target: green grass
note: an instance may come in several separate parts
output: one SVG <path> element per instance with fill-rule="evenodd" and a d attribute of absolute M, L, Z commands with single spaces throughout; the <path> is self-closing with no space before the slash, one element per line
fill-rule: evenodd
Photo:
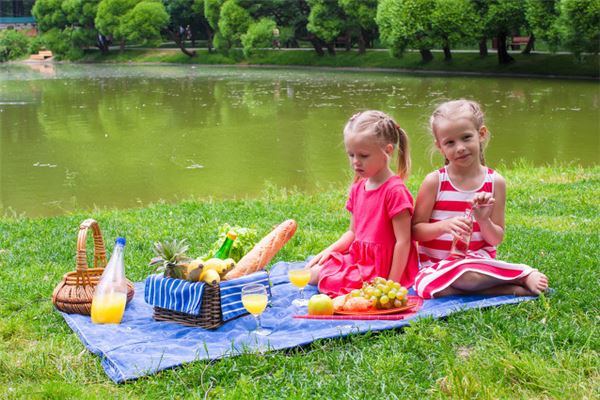
<path fill-rule="evenodd" d="M 348 216 L 344 209 L 345 187 L 321 187 L 314 195 L 267 186 L 260 198 L 223 201 L 187 201 L 177 204 L 160 203 L 142 209 L 86 211 L 59 217 L 33 219 L 5 216 L 0 222 L 0 398 L 86 399 L 91 398 L 153 399 L 174 398 L 444 398 L 597 398 L 599 394 L 600 370 L 598 318 L 600 307 L 600 272 L 598 254 L 600 246 L 600 167 L 554 166 L 535 168 L 523 163 L 500 169 L 508 181 L 507 234 L 498 258 L 531 264 L 547 274 L 556 294 L 525 303 L 459 313 L 442 320 L 423 319 L 403 329 L 318 341 L 300 348 L 254 355 L 250 354 L 209 362 L 195 362 L 123 385 L 114 385 L 103 372 L 99 358 L 88 352 L 50 303 L 51 292 L 64 273 L 73 270 L 78 224 L 90 216 L 98 220 L 108 244 L 119 234 L 127 237 L 126 261 L 128 277 L 136 282 L 148 276 L 152 241 L 168 238 L 188 238 L 192 254 L 201 254 L 216 239 L 217 227 L 226 222 L 256 227 L 262 235 L 275 223 L 294 217 L 300 226 L 293 240 L 278 254 L 276 260 L 298 260 L 316 252 L 336 238 L 347 226 Z M 408 183 L 414 194 L 422 176 L 412 176 Z"/>
<path fill-rule="evenodd" d="M 472 73 L 526 75 L 531 74 L 547 76 L 566 76 L 596 78 L 600 77 L 600 61 L 598 55 L 587 56 L 581 61 L 577 61 L 574 56 L 566 54 L 512 54 L 516 61 L 508 65 L 498 65 L 496 53 L 480 59 L 477 53 L 455 53 L 451 62 L 444 61 L 442 53 L 435 53 L 433 62 L 423 64 L 418 53 L 412 52 L 407 53 L 401 58 L 392 58 L 388 52 L 378 51 L 370 51 L 363 55 L 356 52 L 338 51 L 336 55 L 319 56 L 313 51 L 291 50 L 260 50 L 249 58 L 244 58 L 240 50 L 231 51 L 229 55 L 217 53 L 209 53 L 205 50 L 200 50 L 195 58 L 191 58 L 176 50 L 152 49 L 154 50 L 126 50 L 122 53 L 115 51 L 105 56 L 95 51 L 88 52 L 80 62 L 129 62 L 142 63 L 147 62 L 197 64 L 233 64 L 295 66 L 367 68 L 379 68 L 422 71 L 441 71 L 455 73 Z"/>

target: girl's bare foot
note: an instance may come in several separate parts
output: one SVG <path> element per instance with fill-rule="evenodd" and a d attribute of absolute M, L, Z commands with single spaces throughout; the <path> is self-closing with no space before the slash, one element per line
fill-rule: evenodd
<path fill-rule="evenodd" d="M 535 295 L 538 295 L 548 289 L 548 280 L 546 276 L 537 270 L 533 270 L 530 274 L 525 277 L 523 281 L 524 286 L 532 293 Z"/>

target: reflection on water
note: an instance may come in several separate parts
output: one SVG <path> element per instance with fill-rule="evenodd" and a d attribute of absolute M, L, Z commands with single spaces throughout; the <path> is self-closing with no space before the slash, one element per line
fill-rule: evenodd
<path fill-rule="evenodd" d="M 79 207 L 131 207 L 163 199 L 170 201 L 191 197 L 240 197 L 257 195 L 267 182 L 312 192 L 318 183 L 344 182 L 349 175 L 340 133 L 346 119 L 358 110 L 371 108 L 384 110 L 396 118 L 410 135 L 414 168 L 423 172 L 441 163 L 439 158 L 430 159 L 431 140 L 426 129 L 428 116 L 436 102 L 450 98 L 471 97 L 484 104 L 493 140 L 485 155 L 491 166 L 521 158 L 543 165 L 556 159 L 587 165 L 597 164 L 599 150 L 598 83 L 527 79 L 402 76 L 390 74 L 247 69 L 176 66 L 57 66 L 50 72 L 25 66 L 0 66 L 0 134 L 1 178 L 0 207 L 33 216 L 57 214 Z"/>

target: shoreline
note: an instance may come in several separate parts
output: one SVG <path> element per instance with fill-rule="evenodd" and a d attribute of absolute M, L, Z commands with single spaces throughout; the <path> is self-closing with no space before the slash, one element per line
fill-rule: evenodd
<path fill-rule="evenodd" d="M 163 65 L 184 66 L 188 65 L 197 66 L 206 66 L 220 68 L 258 69 L 299 70 L 305 71 L 310 70 L 334 72 L 338 71 L 343 72 L 397 73 L 401 74 L 435 76 L 476 77 L 495 77 L 500 78 L 541 79 L 585 81 L 600 81 L 600 77 L 569 75 L 524 73 L 510 72 L 492 72 L 433 70 L 402 68 L 370 67 L 336 66 L 299 65 L 293 64 L 279 65 L 281 64 L 257 64 L 241 63 L 225 64 L 197 63 L 164 62 L 158 61 L 99 61 L 59 61 L 51 59 L 41 61 L 25 59 L 25 60 L 8 61 L 6 64 L 37 65 L 48 65 L 57 64 L 61 65 L 94 64 L 100 65 L 104 64 L 115 65 Z"/>

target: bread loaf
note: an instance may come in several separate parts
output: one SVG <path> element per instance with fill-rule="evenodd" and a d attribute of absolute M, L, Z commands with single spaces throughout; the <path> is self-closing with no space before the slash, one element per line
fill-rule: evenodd
<path fill-rule="evenodd" d="M 233 269 L 224 276 L 226 280 L 234 279 L 263 269 L 269 262 L 292 237 L 296 231 L 297 225 L 296 220 L 290 219 L 285 221 L 276 227 L 249 251 L 245 256 L 241 258 Z"/>

